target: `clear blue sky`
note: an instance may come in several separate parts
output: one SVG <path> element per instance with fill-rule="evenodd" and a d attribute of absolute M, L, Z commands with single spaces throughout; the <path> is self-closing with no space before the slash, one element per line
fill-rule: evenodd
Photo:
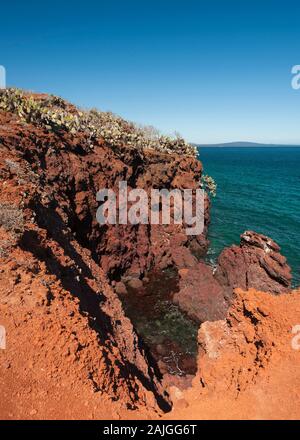
<path fill-rule="evenodd" d="M 11 1 L 1 3 L 0 48 L 0 63 L 7 68 L 7 85 L 60 95 L 84 107 L 95 107 L 112 111 L 137 122 L 154 125 L 168 134 L 176 129 L 190 141 L 208 143 L 240 140 L 300 144 L 300 90 L 296 91 L 291 88 L 291 67 L 300 63 L 300 2 L 287 0 L 205 0 L 97 1 Z"/>

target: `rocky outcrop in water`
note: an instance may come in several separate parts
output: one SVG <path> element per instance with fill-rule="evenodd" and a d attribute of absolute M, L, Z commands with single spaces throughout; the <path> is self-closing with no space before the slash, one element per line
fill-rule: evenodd
<path fill-rule="evenodd" d="M 275 294 L 285 293 L 291 290 L 291 271 L 286 261 L 286 258 L 280 254 L 280 247 L 270 238 L 252 231 L 246 231 L 241 237 L 240 246 L 232 246 L 223 250 L 219 257 L 215 278 L 224 287 L 226 297 L 230 299 L 233 289 L 239 287 L 243 289 L 253 288 L 268 292 Z"/>
<path fill-rule="evenodd" d="M 84 134 L 50 130 L 19 121 L 14 114 L 0 112 L 0 296 L 0 325 L 5 326 L 8 337 L 8 349 L 1 353 L 1 393 L 2 399 L 1 416 L 13 415 L 28 418 L 32 409 L 27 401 L 27 388 L 31 387 L 30 398 L 35 402 L 34 414 L 59 418 L 58 409 L 65 415 L 69 395 L 76 408 L 76 390 L 95 406 L 100 394 L 105 394 L 107 400 L 119 401 L 128 408 L 147 407 L 157 410 L 169 408 L 169 400 L 162 388 L 156 371 L 130 321 L 124 314 L 120 300 L 109 284 L 109 276 L 115 270 L 122 271 L 130 268 L 135 260 L 140 260 L 139 272 L 148 265 L 149 237 L 135 228 L 129 228 L 118 236 L 97 225 L 95 215 L 97 207 L 96 192 L 103 185 L 114 185 L 118 179 L 142 174 L 142 157 L 133 149 L 122 147 L 117 151 L 110 148 L 100 139 L 92 151 L 87 146 Z M 50 400 L 48 392 L 52 388 L 65 391 L 64 398 L 58 390 Z M 175 174 L 175 165 L 177 158 L 173 158 Z M 52 405 L 57 409 L 48 409 Z"/>
<path fill-rule="evenodd" d="M 179 269 L 180 280 L 179 285 L 179 290 L 174 296 L 174 301 L 193 319 L 197 322 L 212 321 L 224 318 L 231 300 L 234 289 L 238 287 L 244 289 L 254 288 L 274 294 L 287 293 L 291 288 L 291 272 L 285 257 L 280 254 L 280 247 L 270 238 L 252 231 L 246 231 L 241 237 L 240 246 L 232 246 L 223 250 L 219 257 L 217 267 L 214 269 L 202 262 L 196 263 L 189 267 Z"/>

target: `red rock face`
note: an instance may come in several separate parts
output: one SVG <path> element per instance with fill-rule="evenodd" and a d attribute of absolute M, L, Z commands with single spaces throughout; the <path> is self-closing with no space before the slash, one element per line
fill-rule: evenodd
<path fill-rule="evenodd" d="M 264 376 L 270 372 L 271 366 L 275 368 L 278 360 L 287 372 L 292 365 L 291 358 L 296 359 L 300 355 L 293 348 L 291 343 L 293 335 L 291 330 L 295 322 L 299 322 L 299 292 L 292 292 L 288 297 L 282 296 L 275 297 L 266 293 L 251 289 L 246 292 L 236 288 L 232 304 L 228 311 L 226 319 L 215 322 L 207 322 L 201 325 L 198 335 L 198 340 L 200 349 L 198 361 L 198 370 L 199 378 L 205 387 L 223 392 L 237 393 L 235 391 L 243 392 L 252 386 Z M 294 370 L 293 374 L 299 375 L 292 366 Z M 299 387 L 299 377 L 296 383 Z"/>
<path fill-rule="evenodd" d="M 299 328 L 295 333 L 294 327 L 300 320 L 300 301 L 299 290 L 286 295 L 272 295 L 252 289 L 245 292 L 237 288 L 234 293 L 232 303 L 224 320 L 203 323 L 200 327 L 198 334 L 199 353 L 198 358 L 198 369 L 191 388 L 183 391 L 176 388 L 174 410 L 165 416 L 177 420 L 188 418 L 214 419 L 300 419 L 300 408 L 299 339 Z"/>
<path fill-rule="evenodd" d="M 213 320 L 222 319 L 227 309 L 223 289 L 213 276 L 211 268 L 202 262 L 198 262 L 193 268 L 179 270 L 180 280 L 179 284 L 180 288 L 179 292 L 174 295 L 174 301 L 193 319 L 199 323 L 209 320 Z"/>
<path fill-rule="evenodd" d="M 177 154 L 160 153 L 150 150 L 145 152 L 123 145 L 117 149 L 107 145 L 100 140 L 91 151 L 87 144 L 83 134 L 74 136 L 65 132 L 58 135 L 33 126 L 17 123 L 14 115 L 2 114 L 2 131 L 3 145 L 16 151 L 18 155 L 26 160 L 27 164 L 39 177 L 43 182 L 44 201 L 49 204 L 56 203 L 61 216 L 68 219 L 68 223 L 80 243 L 93 251 L 93 257 L 97 259 L 110 278 L 119 280 L 121 276 L 141 277 L 146 271 L 155 266 L 162 268 L 179 264 L 178 260 L 183 258 L 180 250 L 185 248 L 185 258 L 189 260 L 193 259 L 192 254 L 200 255 L 205 253 L 208 243 L 206 239 L 207 228 L 209 223 L 209 200 L 206 198 L 205 223 L 204 233 L 199 236 L 187 236 L 183 225 L 160 225 L 151 227 L 147 225 L 99 225 L 96 219 L 97 208 L 96 193 L 103 188 L 109 188 L 117 192 L 119 181 L 127 180 L 128 190 L 139 187 L 149 193 L 152 188 L 180 189 L 187 188 L 194 189 L 198 188 L 202 170 L 201 162 L 192 157 L 183 157 Z"/>
<path fill-rule="evenodd" d="M 209 223 L 209 202 L 207 197 L 206 201 L 205 232 L 199 236 L 187 236 L 182 225 L 136 225 L 98 227 L 96 224 L 92 225 L 91 232 L 96 252 L 106 273 L 117 280 L 120 276 L 141 278 L 145 272 L 151 268 L 165 269 L 170 266 L 179 266 L 195 260 L 194 255 L 203 255 L 207 248 L 208 243 L 206 239 L 207 228 Z M 111 178 L 108 165 L 114 164 L 115 160 L 110 149 L 106 149 L 104 155 L 108 154 L 107 164 L 103 166 L 103 172 L 107 175 L 106 182 L 116 188 L 119 181 L 128 179 L 129 188 L 142 188 L 150 195 L 151 188 L 181 189 L 185 188 L 196 189 L 199 185 L 202 169 L 201 163 L 193 158 L 181 158 L 177 155 L 164 155 L 149 151 L 137 158 L 135 157 L 136 153 L 124 150 L 122 170 L 118 173 L 117 178 Z"/>
<path fill-rule="evenodd" d="M 143 407 L 155 411 L 169 409 L 169 400 L 162 388 L 157 370 L 123 311 L 121 303 L 112 286 L 113 285 L 120 296 L 128 293 L 122 279 L 130 280 L 129 284 L 140 290 L 142 276 L 152 268 L 163 269 L 173 265 L 179 272 L 179 289 L 173 300 L 191 317 L 198 322 L 223 318 L 235 287 L 247 288 L 254 287 L 277 294 L 289 291 L 291 275 L 285 259 L 281 256 L 277 244 L 268 238 L 252 232 L 243 233 L 240 245 L 225 249 L 220 256 L 216 273 L 197 258 L 205 253 L 208 244 L 206 236 L 209 219 L 209 200 L 206 201 L 204 233 L 199 236 L 187 236 L 182 225 L 151 226 L 145 225 L 126 226 L 98 225 L 96 218 L 97 207 L 96 194 L 100 188 L 117 189 L 120 180 L 127 180 L 129 188 L 144 188 L 148 193 L 151 188 L 198 188 L 203 166 L 195 158 L 149 151 L 142 152 L 124 145 L 113 149 L 100 139 L 93 149 L 89 147 L 83 134 L 58 133 L 19 122 L 13 114 L 0 112 L 0 208 L 5 211 L 8 205 L 16 207 L 22 213 L 22 221 L 5 213 L 7 224 L 0 227 L 0 316 L 8 331 L 12 350 L 8 352 L 7 362 L 1 366 L 1 394 L 5 400 L 5 409 L 12 406 L 9 397 L 11 388 L 21 404 L 17 414 L 22 418 L 26 403 L 28 382 L 31 388 L 30 396 L 41 403 L 38 414 L 47 414 L 49 396 L 40 394 L 41 389 L 51 390 L 54 382 L 57 388 L 75 388 L 89 398 L 90 394 L 100 392 L 130 408 Z M 217 331 L 229 331 L 223 322 Z"/>
<path fill-rule="evenodd" d="M 197 322 L 212 321 L 224 318 L 234 290 L 238 287 L 244 289 L 254 288 L 275 294 L 286 293 L 291 290 L 291 272 L 285 258 L 279 253 L 280 248 L 274 241 L 267 237 L 252 231 L 248 231 L 241 235 L 241 246 L 232 246 L 223 250 L 218 260 L 218 264 L 214 275 L 211 267 L 207 266 L 203 262 L 177 265 L 182 269 L 179 270 L 180 280 L 179 284 L 180 288 L 179 292 L 174 295 L 175 302 L 193 319 Z"/>
<path fill-rule="evenodd" d="M 162 388 L 156 372 L 130 322 L 124 315 L 121 303 L 109 283 L 107 275 L 115 268 L 121 271 L 131 268 L 135 257 L 141 256 L 140 271 L 148 264 L 149 241 L 143 239 L 143 234 L 135 228 L 128 228 L 117 242 L 115 234 L 99 227 L 95 217 L 97 206 L 96 193 L 101 185 L 114 186 L 119 178 L 138 173 L 138 165 L 142 160 L 135 151 L 122 150 L 114 152 L 100 142 L 93 151 L 86 150 L 84 139 L 65 133 L 58 135 L 27 124 L 19 123 L 13 115 L 0 113 L 0 214 L 1 218 L 0 237 L 0 315 L 9 335 L 9 347 L 5 354 L 9 367 L 1 370 L 0 394 L 6 398 L 5 408 L 0 407 L 1 415 L 11 412 L 25 418 L 31 417 L 26 406 L 26 386 L 32 386 L 31 396 L 40 406 L 37 417 L 47 414 L 47 402 L 56 406 L 49 394 L 41 396 L 41 390 L 47 394 L 52 387 L 82 390 L 88 400 L 95 393 L 105 393 L 108 399 L 119 400 L 128 408 L 143 407 L 169 409 L 169 401 Z M 15 410 L 13 400 L 22 401 L 21 408 Z M 17 222 L 16 212 L 22 216 Z M 13 383 L 18 381 L 18 389 Z M 55 417 L 55 412 L 48 415 Z"/>
<path fill-rule="evenodd" d="M 218 265 L 215 276 L 218 282 L 224 287 L 225 291 L 226 297 L 230 299 L 233 289 L 239 287 L 243 289 L 253 288 L 268 292 L 275 294 L 290 292 L 291 284 L 291 272 L 285 258 L 279 253 L 280 247 L 271 239 L 265 236 L 251 231 L 248 231 L 241 235 L 241 239 L 240 246 L 232 246 L 223 250 L 218 260 Z"/>
<path fill-rule="evenodd" d="M 96 192 L 102 188 L 117 189 L 119 181 L 127 180 L 129 188 L 139 187 L 148 191 L 152 188 L 198 188 L 202 170 L 201 163 L 191 157 L 182 157 L 176 154 L 164 154 L 153 151 L 141 152 L 127 146 L 113 149 L 100 140 L 91 151 L 83 135 L 61 132 L 57 134 L 29 124 L 20 123 L 14 115 L 0 112 L 1 166 L 1 202 L 20 207 L 24 217 L 24 233 L 19 243 L 10 240 L 2 230 L 4 237 L 2 242 L 8 242 L 7 250 L 1 248 L 1 268 L 6 268 L 1 279 L 3 286 L 8 286 L 18 279 L 22 280 L 18 287 L 13 287 L 15 293 L 11 296 L 9 288 L 5 287 L 2 298 L 9 298 L 10 312 L 6 324 L 13 330 L 13 319 L 30 314 L 35 317 L 32 322 L 32 331 L 39 339 L 38 328 L 43 318 L 34 312 L 40 300 L 41 316 L 47 315 L 54 337 L 47 340 L 44 354 L 49 357 L 61 331 L 61 324 L 55 319 L 55 309 L 60 310 L 67 323 L 65 339 L 71 337 L 73 324 L 77 340 L 86 340 L 93 335 L 93 349 L 85 348 L 74 349 L 74 368 L 72 380 L 77 376 L 76 361 L 80 368 L 89 363 L 84 370 L 82 379 L 93 388 L 104 391 L 112 398 L 119 398 L 129 406 L 142 405 L 168 407 L 168 398 L 164 394 L 152 362 L 148 358 L 130 322 L 124 315 L 120 301 L 109 284 L 109 280 L 116 280 L 115 286 L 120 295 L 126 293 L 126 286 L 119 280 L 123 277 L 129 279 L 135 286 L 140 287 L 139 279 L 150 268 L 191 267 L 197 263 L 196 255 L 204 254 L 207 246 L 206 234 L 209 221 L 209 202 L 206 198 L 205 233 L 196 237 L 187 236 L 182 225 L 100 226 L 95 218 L 97 209 Z M 31 350 L 26 344 L 15 336 L 15 350 L 29 353 L 26 362 L 30 363 Z M 40 299 L 33 297 L 28 301 L 18 301 L 28 289 L 36 292 Z M 57 355 L 56 368 L 66 369 L 64 356 Z M 80 313 L 84 314 L 87 321 L 77 328 L 72 320 L 82 321 Z M 26 321 L 20 318 L 19 326 L 26 333 Z M 75 297 L 78 307 L 74 310 L 69 306 Z M 37 347 L 43 352 L 40 344 L 36 341 Z M 68 313 L 72 313 L 73 319 L 68 318 Z M 36 380 L 43 380 L 42 374 Z M 63 376 L 57 382 L 65 380 Z M 42 290 L 42 285 L 49 286 Z"/>

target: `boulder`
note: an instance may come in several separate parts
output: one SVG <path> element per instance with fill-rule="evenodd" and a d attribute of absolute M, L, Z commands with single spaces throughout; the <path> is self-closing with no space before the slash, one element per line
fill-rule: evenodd
<path fill-rule="evenodd" d="M 222 287 L 214 277 L 213 274 L 212 268 L 203 262 L 199 262 L 196 266 L 191 269 L 181 269 L 179 272 L 180 279 L 179 284 L 180 289 L 173 297 L 174 302 L 191 318 L 198 323 L 199 323 L 209 320 L 215 320 L 224 318 L 227 308 L 224 298 L 224 292 Z"/>
<path fill-rule="evenodd" d="M 230 299 L 234 288 L 241 288 L 245 290 L 252 288 L 274 294 L 286 293 L 291 290 L 291 271 L 288 265 L 285 257 L 280 254 L 280 247 L 270 238 L 252 231 L 247 231 L 242 234 L 239 246 L 234 245 L 223 250 L 219 257 L 217 269 L 215 275 L 216 280 L 224 287 L 226 299 Z"/>

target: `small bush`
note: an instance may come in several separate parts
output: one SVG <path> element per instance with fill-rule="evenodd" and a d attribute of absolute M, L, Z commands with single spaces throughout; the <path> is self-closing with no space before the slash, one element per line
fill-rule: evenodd
<path fill-rule="evenodd" d="M 5 89 L 0 91 L 0 109 L 17 114 L 19 118 L 23 121 L 47 128 L 51 130 L 64 130 L 72 133 L 83 132 L 87 135 L 91 148 L 95 140 L 101 137 L 108 143 L 113 146 L 127 145 L 142 150 L 147 149 L 151 149 L 169 153 L 175 152 L 181 154 L 192 156 L 196 156 L 197 152 L 196 148 L 188 143 L 180 136 L 171 137 L 162 135 L 155 129 L 147 126 L 143 127 L 137 125 L 109 112 L 102 112 L 94 109 L 87 111 L 80 111 L 59 97 L 51 96 L 44 97 L 42 96 L 26 94 L 17 89 Z"/>
<path fill-rule="evenodd" d="M 208 192 L 209 192 L 212 197 L 215 197 L 216 195 L 217 189 L 217 185 L 213 178 L 211 176 L 207 175 L 203 175 L 202 178 L 202 187 Z"/>
<path fill-rule="evenodd" d="M 22 211 L 14 205 L 7 203 L 0 203 L 0 224 L 6 231 L 11 232 L 15 239 L 21 236 L 24 230 L 24 220 Z"/>

